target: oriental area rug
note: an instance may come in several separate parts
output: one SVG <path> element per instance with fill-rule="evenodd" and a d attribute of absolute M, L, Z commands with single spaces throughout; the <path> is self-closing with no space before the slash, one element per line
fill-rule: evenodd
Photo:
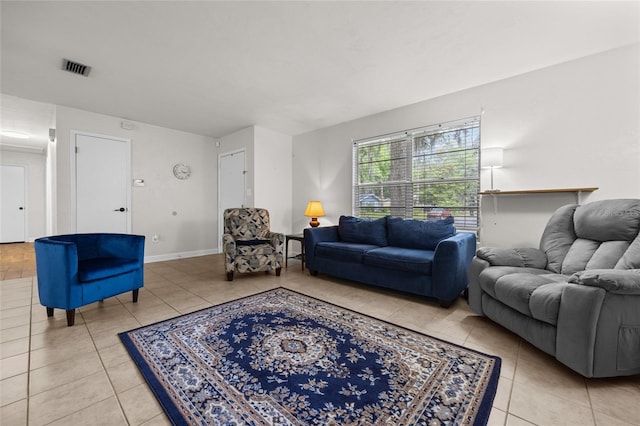
<path fill-rule="evenodd" d="M 431 425 L 439 424 L 482 425 L 487 423 L 499 377 L 500 359 L 433 338 L 284 288 L 278 288 L 119 334 L 122 341 L 171 421 L 178 425 Z"/>

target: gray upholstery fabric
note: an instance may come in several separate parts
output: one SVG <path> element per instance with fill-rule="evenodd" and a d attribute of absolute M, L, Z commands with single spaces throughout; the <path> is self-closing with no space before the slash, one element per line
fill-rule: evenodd
<path fill-rule="evenodd" d="M 543 274 L 547 274 L 550 272 L 543 269 L 529 268 L 524 268 L 505 266 L 497 266 L 495 267 L 491 267 L 484 270 L 480 273 L 478 282 L 482 290 L 488 293 L 495 298 L 496 296 L 496 292 L 495 288 L 497 282 L 500 277 L 516 273 L 524 273 L 536 275 Z"/>
<path fill-rule="evenodd" d="M 626 251 L 620 259 L 615 266 L 615 269 L 636 269 L 640 268 L 640 233 L 629 246 Z"/>
<path fill-rule="evenodd" d="M 561 299 L 564 289 L 569 284 L 563 283 L 558 284 L 540 285 L 531 295 L 529 302 L 529 308 L 532 317 L 536 319 L 552 325 L 557 325 L 557 321 Z"/>
<path fill-rule="evenodd" d="M 637 269 L 631 270 L 595 269 L 585 271 L 577 272 L 569 278 L 569 282 L 584 285 L 603 288 L 609 292 L 617 294 L 631 294 L 640 295 L 640 270 Z"/>
<path fill-rule="evenodd" d="M 547 263 L 547 257 L 545 253 L 535 248 L 499 248 L 488 247 L 477 250 L 477 256 L 482 259 L 486 260 L 493 266 L 505 266 L 528 267 L 544 269 Z"/>
<path fill-rule="evenodd" d="M 602 242 L 618 240 L 623 241 L 632 241 L 638 234 L 638 230 L 640 227 L 640 200 L 626 199 L 621 199 L 617 200 L 606 200 L 589 203 L 581 206 L 575 211 L 574 219 L 576 235 L 580 238 L 588 239 Z"/>
<path fill-rule="evenodd" d="M 499 323 L 586 377 L 605 377 L 640 374 L 640 200 L 625 199 L 599 201 L 581 206 L 573 205 L 561 207 L 551 217 L 542 235 L 539 249 L 512 249 L 480 248 L 469 269 L 469 302 L 472 310 Z M 546 266 L 539 267 L 544 256 L 538 253 L 546 255 Z"/>
<path fill-rule="evenodd" d="M 500 324 L 511 331 L 521 336 L 530 343 L 547 353 L 553 356 L 556 352 L 556 330 L 554 326 L 534 319 L 511 309 L 485 294 L 482 299 L 484 312 L 487 317 Z"/>
<path fill-rule="evenodd" d="M 560 273 L 564 259 L 570 247 L 577 238 L 573 229 L 573 219 L 574 213 L 578 205 L 574 204 L 564 206 L 558 209 L 552 216 L 546 226 L 541 239 L 540 246 L 540 250 L 546 253 L 548 261 L 547 264 L 547 269 L 553 272 Z"/>
<path fill-rule="evenodd" d="M 526 273 L 516 273 L 503 276 L 496 281 L 495 286 L 495 298 L 502 303 L 528 316 L 532 316 L 529 306 L 531 295 L 540 287 L 554 282 L 554 280 L 549 278 L 548 275 L 537 275 Z"/>

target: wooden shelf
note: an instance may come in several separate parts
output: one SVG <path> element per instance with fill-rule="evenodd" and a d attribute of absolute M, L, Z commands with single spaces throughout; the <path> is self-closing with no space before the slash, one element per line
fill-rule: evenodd
<path fill-rule="evenodd" d="M 581 188 L 567 188 L 545 189 L 522 190 L 506 191 L 483 191 L 478 193 L 479 195 L 488 196 L 492 196 L 494 207 L 494 212 L 497 216 L 498 211 L 497 200 L 496 196 L 507 195 L 520 195 L 543 194 L 576 193 L 576 200 L 578 204 L 582 204 L 582 194 L 596 191 L 599 187 L 583 187 Z"/>
<path fill-rule="evenodd" d="M 484 191 L 477 193 L 480 195 L 505 195 L 538 194 L 566 193 L 574 193 L 589 192 L 593 192 L 599 189 L 598 187 L 585 187 L 581 188 L 568 188 L 546 189 L 521 190 L 505 191 Z"/>

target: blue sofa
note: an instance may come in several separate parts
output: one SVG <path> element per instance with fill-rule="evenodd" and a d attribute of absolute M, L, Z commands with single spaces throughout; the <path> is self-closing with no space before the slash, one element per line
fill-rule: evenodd
<path fill-rule="evenodd" d="M 143 287 L 144 278 L 143 271 L 145 237 L 139 235 L 94 233 L 92 234 L 80 234 L 60 235 L 40 238 L 35 240 L 36 265 L 40 303 L 46 307 L 48 317 L 53 316 L 54 308 L 66 310 L 68 327 L 74 325 L 76 308 L 132 290 L 133 303 L 137 302 L 139 288 Z"/>
<path fill-rule="evenodd" d="M 444 307 L 449 307 L 467 287 L 467 270 L 476 252 L 476 235 L 469 232 L 456 232 L 453 217 L 435 221 L 422 221 L 389 216 L 378 219 L 364 219 L 341 215 L 338 226 L 308 228 L 304 230 L 305 260 L 312 276 L 321 273 L 345 279 L 434 298 Z"/>

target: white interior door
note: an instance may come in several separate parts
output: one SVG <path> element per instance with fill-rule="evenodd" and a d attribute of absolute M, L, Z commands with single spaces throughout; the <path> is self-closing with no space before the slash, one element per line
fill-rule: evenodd
<path fill-rule="evenodd" d="M 26 237 L 25 172 L 25 166 L 1 165 L 0 170 L 0 243 L 21 242 L 26 242 Z"/>
<path fill-rule="evenodd" d="M 100 232 L 131 233 L 130 190 L 130 140 L 113 138 L 103 136 L 78 133 L 74 133 L 76 177 L 75 185 L 76 191 L 76 232 L 81 233 Z"/>
<path fill-rule="evenodd" d="M 246 175 L 245 151 L 241 150 L 228 153 L 220 154 L 218 158 L 218 187 L 219 200 L 218 204 L 219 208 L 218 233 L 218 246 L 221 247 L 221 243 L 224 225 L 223 222 L 223 213 L 226 208 L 245 207 Z"/>

